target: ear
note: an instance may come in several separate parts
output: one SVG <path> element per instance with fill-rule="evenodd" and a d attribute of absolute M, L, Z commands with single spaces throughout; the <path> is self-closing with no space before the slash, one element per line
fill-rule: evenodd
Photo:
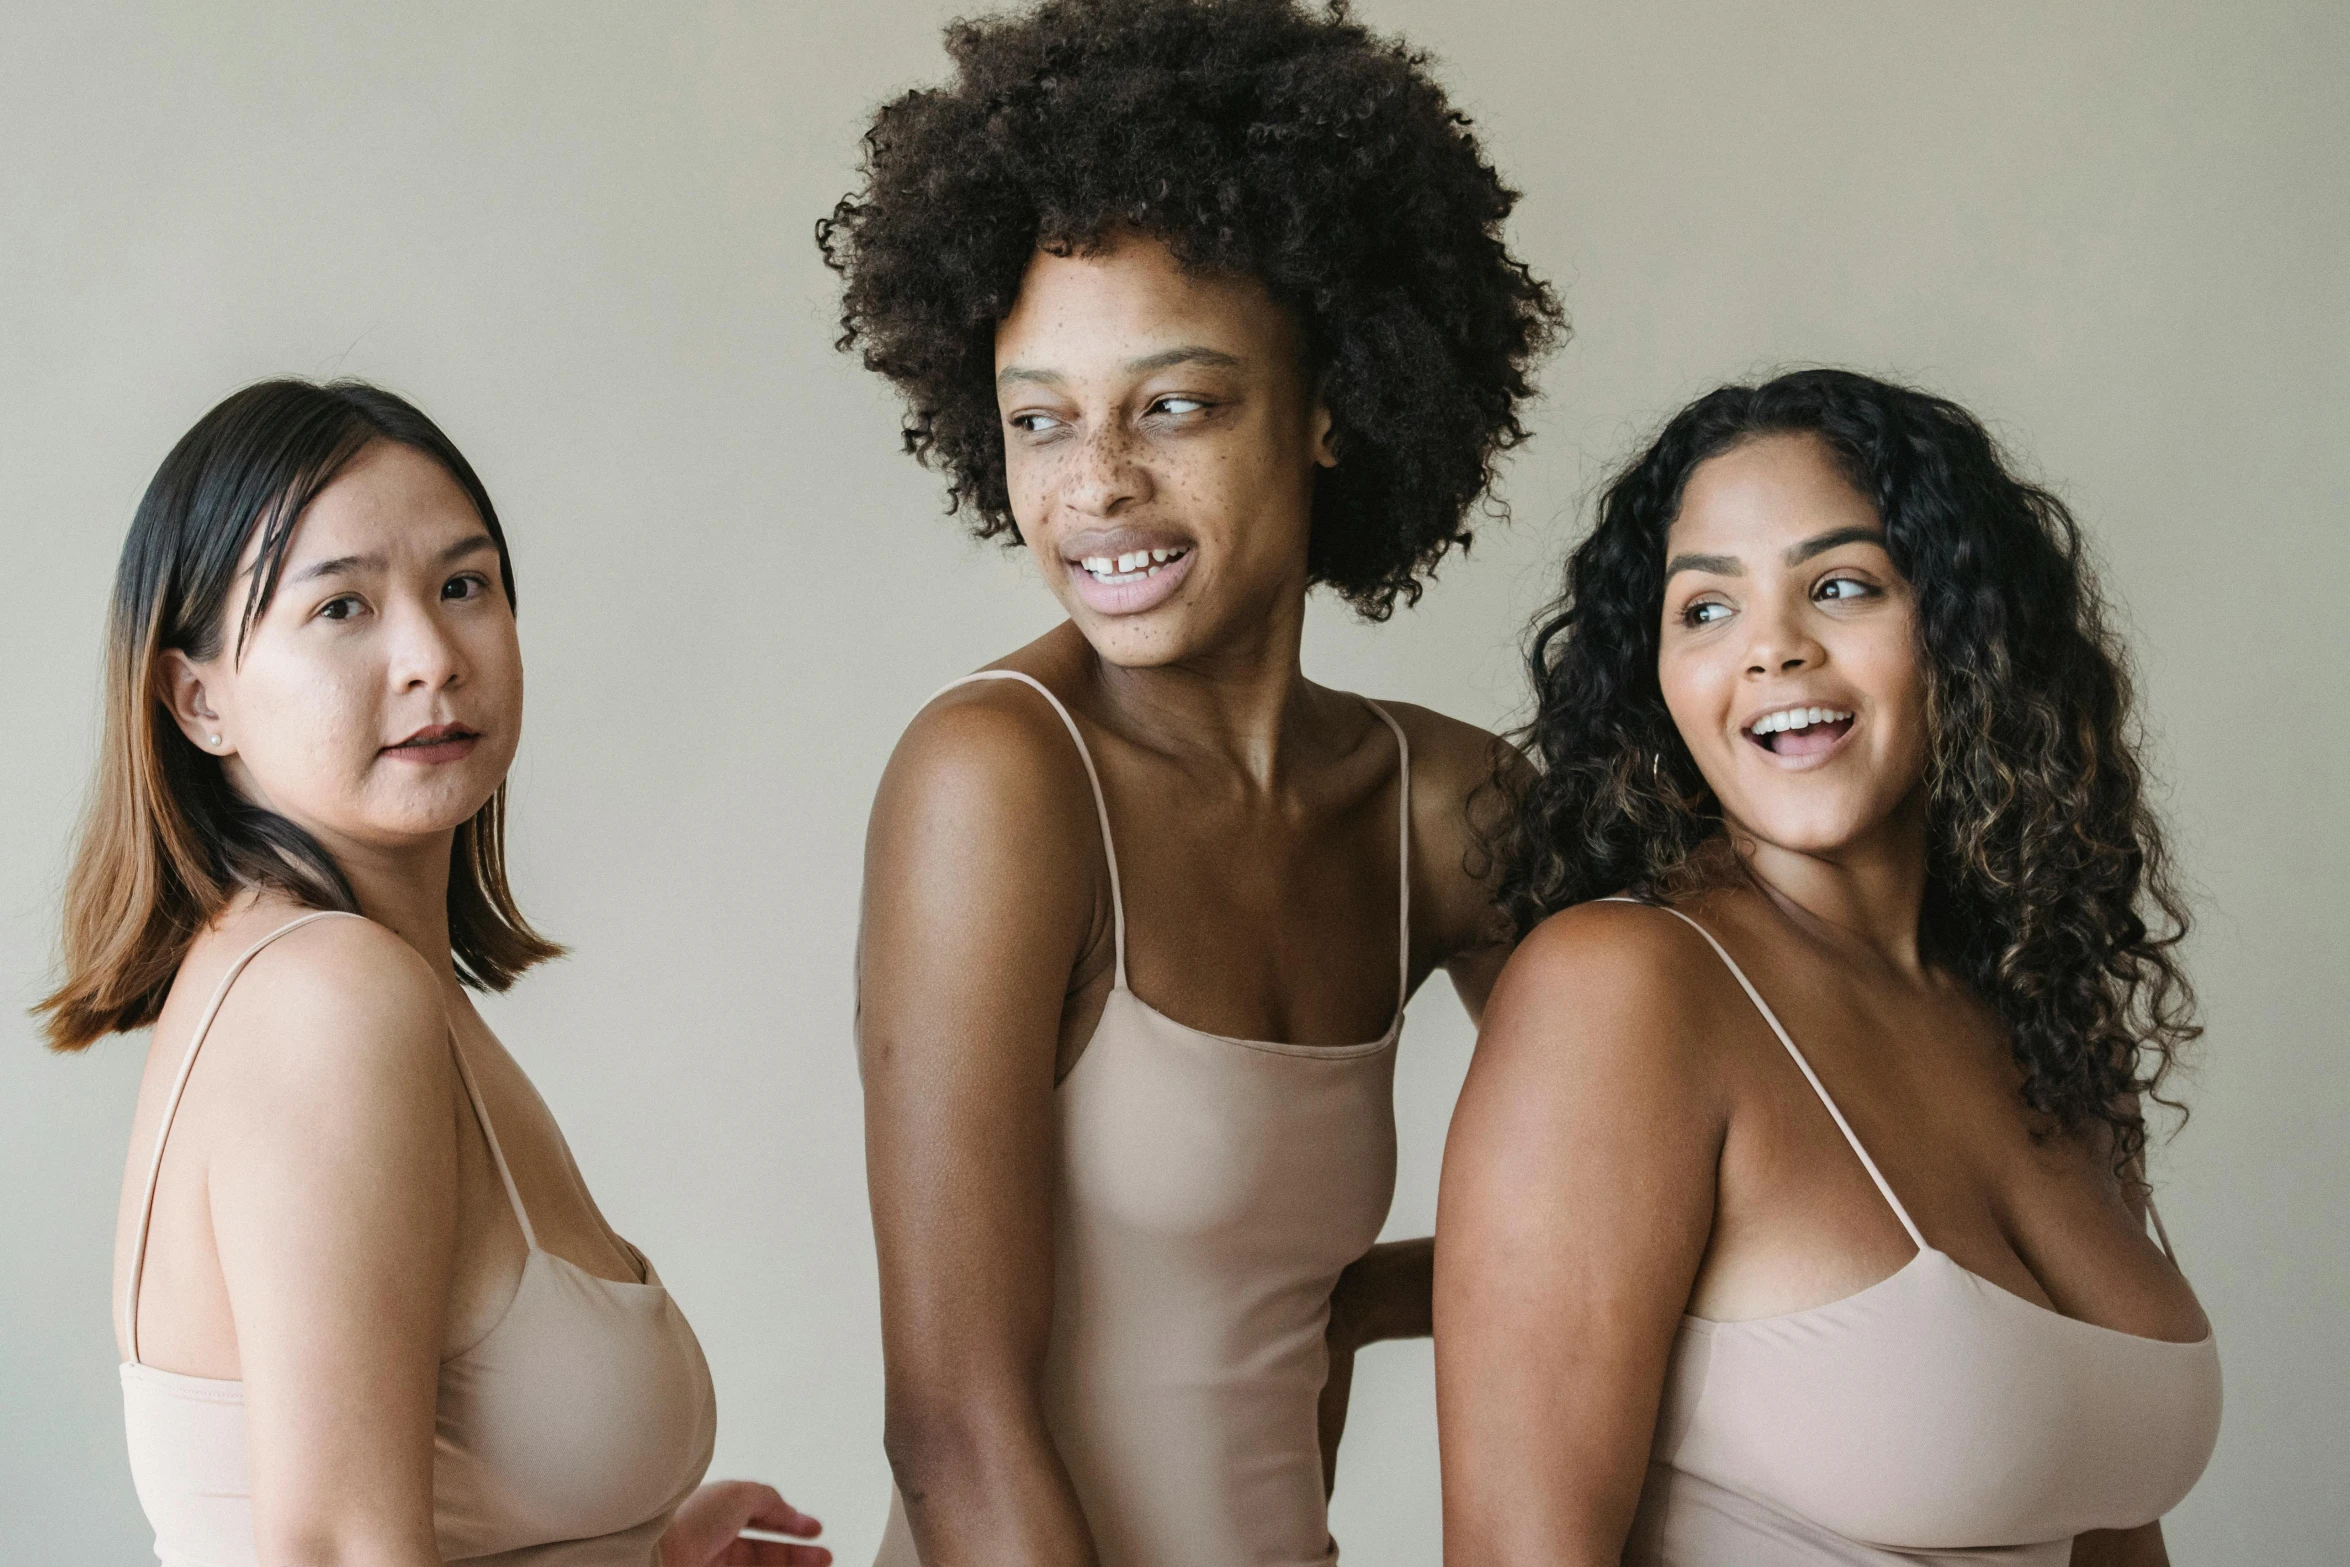
<path fill-rule="evenodd" d="M 1317 393 L 1311 416 L 1311 448 L 1315 465 L 1333 469 L 1339 463 L 1334 436 L 1334 421 L 1325 400 Z"/>
<path fill-rule="evenodd" d="M 158 668 L 159 693 L 182 732 L 199 750 L 222 759 L 234 753 L 235 747 L 206 685 L 207 672 L 180 649 L 173 648 L 161 653 Z"/>

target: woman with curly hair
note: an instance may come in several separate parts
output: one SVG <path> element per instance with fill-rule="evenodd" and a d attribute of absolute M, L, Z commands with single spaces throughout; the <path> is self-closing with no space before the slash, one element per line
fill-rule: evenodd
<path fill-rule="evenodd" d="M 868 837 L 859 1001 L 871 1195 L 882 1279 L 889 1457 L 900 1491 L 882 1561 L 1296 1567 L 1335 1559 L 1324 1508 L 1356 1348 L 1428 1330 L 1429 1243 L 1376 1244 L 1394 1184 L 1393 1057 L 1404 1000 L 1440 967 L 1475 1011 L 1509 944 L 1487 888 L 1469 875 L 1466 802 L 1494 766 L 1494 738 L 1441 715 L 1316 686 L 1299 665 L 1307 591 L 1325 584 L 1373 620 L 1417 595 L 1521 429 L 1529 364 L 1559 329 L 1558 307 L 1499 237 L 1513 200 L 1412 50 L 1288 0 L 1059 0 L 947 33 L 958 77 L 885 106 L 866 139 L 865 183 L 819 230 L 845 285 L 844 340 L 906 397 L 906 449 L 940 465 L 978 533 L 1025 546 L 1068 621 L 934 699 L 910 726 L 882 780 Z"/>
<path fill-rule="evenodd" d="M 2173 951 L 2185 921 L 2143 793 L 2123 665 L 2063 503 L 2009 473 L 1983 426 L 1951 402 L 1844 372 L 1809 371 L 1699 399 L 1611 486 L 1534 646 L 1536 779 L 1504 781 L 1517 809 L 1501 846 L 1503 899 L 1524 939 L 1496 986 L 1445 1155 L 1436 1295 L 1448 1562 L 1759 1567 L 1822 1562 L 2162 1563 L 2159 1520 L 2201 1474 L 2218 1430 L 2220 1378 L 2212 1331 L 2152 1219 L 2140 1108 L 2196 1029 Z"/>

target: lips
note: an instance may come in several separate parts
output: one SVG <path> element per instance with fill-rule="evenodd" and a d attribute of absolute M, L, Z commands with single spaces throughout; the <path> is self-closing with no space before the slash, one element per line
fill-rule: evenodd
<path fill-rule="evenodd" d="M 480 738 L 480 734 L 458 723 L 427 726 L 415 732 L 403 740 L 382 748 L 382 754 L 400 760 L 421 763 L 435 763 L 459 760 L 468 755 Z"/>
<path fill-rule="evenodd" d="M 1805 759 L 1827 755 L 1851 732 L 1856 717 L 1851 710 L 1831 705 L 1792 705 L 1767 712 L 1741 728 L 1746 740 L 1775 755 L 1792 759 Z"/>
<path fill-rule="evenodd" d="M 1196 547 L 1184 538 L 1132 533 L 1081 535 L 1063 545 L 1063 564 L 1080 600 L 1096 613 L 1106 616 L 1128 616 L 1148 612 L 1172 598 L 1196 561 Z"/>

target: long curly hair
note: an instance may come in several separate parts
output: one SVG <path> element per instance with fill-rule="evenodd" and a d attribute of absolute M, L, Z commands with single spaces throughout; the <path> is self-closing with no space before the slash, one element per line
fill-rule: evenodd
<path fill-rule="evenodd" d="M 1308 568 L 1368 618 L 1383 619 L 1469 533 L 1468 511 L 1489 489 L 1497 456 L 1528 437 L 1518 411 L 1533 392 L 1529 368 L 1565 329 L 1557 299 L 1505 246 L 1500 227 L 1516 202 L 1428 72 L 1425 55 L 1355 24 L 1342 2 L 1313 13 L 1293 0 L 1048 0 L 1022 12 L 951 24 L 945 40 L 958 72 L 950 85 L 912 90 L 881 108 L 864 139 L 863 184 L 816 226 L 819 248 L 844 281 L 840 346 L 895 383 L 905 400 L 904 449 L 947 473 L 951 512 L 968 511 L 977 535 L 1020 540 L 1009 502 L 993 366 L 994 337 L 1036 252 L 1091 253 L 1122 230 L 1158 238 L 1189 267 L 1256 278 L 1301 325 L 1313 381 L 1331 411 L 1338 466 L 1317 472 Z"/>
<path fill-rule="evenodd" d="M 2130 1169 L 2146 1144 L 2139 1096 L 2156 1099 L 2182 1048 L 2198 1036 L 2192 990 L 2174 954 L 2189 921 L 2145 790 L 2125 652 L 2110 627 L 2073 518 L 2059 497 L 2014 475 L 1981 422 L 1949 400 L 1845 371 L 1817 368 L 1714 391 L 1683 409 L 1603 493 L 1594 532 L 1569 555 L 1563 596 L 1538 620 L 1528 656 L 1539 708 L 1522 736 L 1537 766 L 1497 781 L 1511 808 L 1496 840 L 1499 899 L 1521 933 L 1554 911 L 1613 892 L 1666 902 L 1739 871 L 1714 800 L 1666 708 L 1657 673 L 1668 533 L 1692 472 L 1706 460 L 1759 436 L 1800 432 L 1817 438 L 1882 518 L 1891 560 L 1913 589 L 1928 710 L 1928 884 L 1923 933 L 1929 951 L 2005 1019 L 2026 1105 L 2056 1132 L 2106 1127 L 2118 1169 Z"/>

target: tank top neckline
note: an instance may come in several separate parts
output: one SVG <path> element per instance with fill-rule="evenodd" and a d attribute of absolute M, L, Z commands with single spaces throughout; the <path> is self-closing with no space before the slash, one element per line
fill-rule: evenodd
<path fill-rule="evenodd" d="M 1855 1307 L 1867 1297 L 1891 1291 L 1920 1270 L 1943 1266 L 1993 1299 L 2033 1314 L 2033 1318 L 2067 1325 L 2058 1331 L 2083 1330 L 2090 1334 L 2182 1351 L 2206 1350 L 2214 1343 L 2215 1329 L 2207 1320 L 2205 1335 L 2186 1342 L 2138 1334 L 2089 1322 L 2027 1299 L 1971 1269 L 1929 1243 L 1799 1047 L 1747 975 L 1710 929 L 1676 908 L 1626 896 L 1597 899 L 1654 908 L 1673 916 L 1697 932 L 1717 955 L 1798 1068 L 1916 1248 L 1912 1257 L 1894 1272 L 1847 1295 L 1809 1307 L 1762 1317 L 1716 1320 L 1683 1313 L 1683 1327 L 1709 1335 L 1775 1329 Z M 2146 1205 L 2153 1232 L 2166 1257 L 2176 1265 L 2176 1255 L 2149 1192 Z"/>
<path fill-rule="evenodd" d="M 983 680 L 1012 680 L 1032 688 L 1047 701 L 1072 738 L 1086 772 L 1096 808 L 1109 875 L 1113 915 L 1114 981 L 1104 1018 L 1120 996 L 1167 1027 L 1204 1040 L 1281 1057 L 1343 1060 L 1374 1056 L 1392 1048 L 1398 1041 L 1409 995 L 1410 935 L 1410 745 L 1402 727 L 1380 704 L 1368 698 L 1360 698 L 1394 735 L 1399 749 L 1399 948 L 1397 1002 L 1386 1031 L 1370 1041 L 1326 1046 L 1251 1039 L 1204 1030 L 1172 1018 L 1133 991 L 1127 981 L 1126 926 L 1118 861 L 1103 786 L 1088 744 L 1068 707 L 1040 680 L 1016 669 L 980 670 L 950 682 L 932 697 Z M 1093 1052 L 1089 1046 L 1071 1070 L 1072 1075 Z"/>
<path fill-rule="evenodd" d="M 259 953 L 282 936 L 324 918 L 366 918 L 349 911 L 312 911 L 276 928 L 251 945 L 231 963 L 200 1014 L 161 1113 L 145 1181 L 126 1290 L 123 1327 L 128 1356 L 120 1365 L 125 1374 L 201 1388 L 241 1388 L 243 1379 L 204 1377 L 148 1365 L 139 1358 L 137 1324 L 144 1263 L 162 1162 L 169 1135 L 197 1056 L 233 983 Z M 450 1027 L 450 1052 L 525 1242 L 525 1257 L 514 1291 L 491 1324 L 469 1343 L 440 1357 L 443 1365 L 480 1349 L 507 1324 L 523 1296 L 531 1268 L 542 1260 L 589 1284 L 625 1295 L 641 1292 L 667 1293 L 649 1259 L 622 1236 L 611 1236 L 644 1273 L 639 1280 L 610 1280 L 540 1246 L 473 1073 Z"/>

